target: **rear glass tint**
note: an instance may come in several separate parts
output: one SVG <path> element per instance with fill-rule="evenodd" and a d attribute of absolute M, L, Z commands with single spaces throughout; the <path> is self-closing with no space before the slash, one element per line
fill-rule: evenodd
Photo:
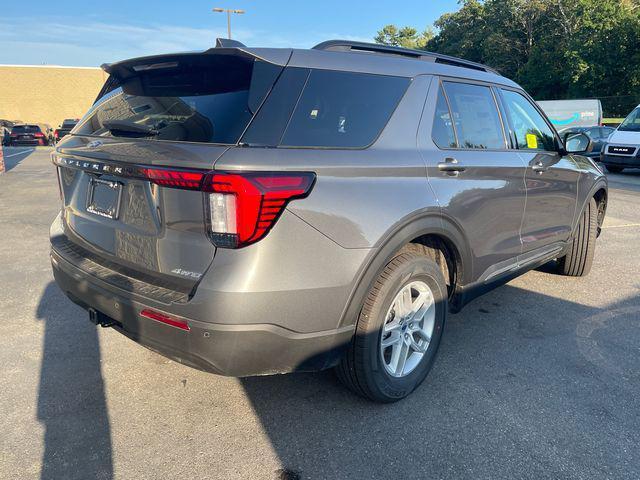
<path fill-rule="evenodd" d="M 434 121 L 432 131 L 432 138 L 433 140 L 439 148 L 453 148 L 457 147 L 457 144 L 450 112 L 443 90 L 440 87 L 434 117 Z"/>
<path fill-rule="evenodd" d="M 15 126 L 11 129 L 12 133 L 36 133 L 40 132 L 40 128 L 36 125 L 23 125 L 19 126 Z"/>
<path fill-rule="evenodd" d="M 280 143 L 282 146 L 307 147 L 363 148 L 372 143 L 384 127 L 410 83 L 409 78 L 324 70 L 313 70 L 309 75 L 306 84 Z"/>
<path fill-rule="evenodd" d="M 235 144 L 255 113 L 281 71 L 282 67 L 239 55 L 204 55 L 178 61 L 176 66 L 139 73 L 128 79 L 102 97 L 77 127 L 75 133 L 91 135 L 226 144 Z"/>
<path fill-rule="evenodd" d="M 457 135 L 459 148 L 482 149 L 506 149 L 505 139 L 496 103 L 489 87 L 462 83 L 444 82 L 445 89 L 454 119 L 454 125 Z"/>
<path fill-rule="evenodd" d="M 303 68 L 286 68 L 278 80 L 269 96 L 244 135 L 242 141 L 250 145 L 275 146 L 279 144 L 294 109 L 311 70 Z"/>

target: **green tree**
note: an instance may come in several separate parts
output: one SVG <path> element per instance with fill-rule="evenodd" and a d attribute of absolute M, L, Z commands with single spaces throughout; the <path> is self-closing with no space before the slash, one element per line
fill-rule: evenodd
<path fill-rule="evenodd" d="M 439 52 L 487 64 L 521 84 L 537 99 L 554 99 L 588 97 L 602 97 L 607 113 L 625 114 L 633 102 L 640 102 L 640 0 L 461 0 L 459 10 L 444 14 L 434 23 L 437 33 L 421 36 L 414 28 L 389 25 L 379 32 L 376 39 L 379 43 L 407 46 Z M 612 99 L 609 111 L 604 99 L 626 97 L 626 106 L 615 106 Z"/>
<path fill-rule="evenodd" d="M 399 28 L 391 24 L 384 27 L 379 31 L 374 39 L 378 43 L 393 46 L 398 46 L 406 48 L 423 49 L 426 45 L 434 36 L 434 31 L 430 28 L 425 29 L 422 33 L 418 33 L 417 29 L 410 27 L 405 27 Z"/>

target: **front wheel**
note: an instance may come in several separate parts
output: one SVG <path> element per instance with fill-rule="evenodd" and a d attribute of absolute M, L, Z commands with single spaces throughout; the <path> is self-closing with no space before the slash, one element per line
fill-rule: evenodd
<path fill-rule="evenodd" d="M 369 291 L 357 322 L 356 332 L 347 353 L 336 369 L 338 376 L 345 385 L 357 394 L 374 401 L 383 402 L 394 402 L 407 396 L 423 381 L 433 364 L 443 331 L 447 308 L 447 288 L 442 270 L 437 261 L 441 252 L 421 245 L 411 244 L 402 249 L 386 266 Z"/>
<path fill-rule="evenodd" d="M 560 273 L 569 276 L 584 276 L 588 274 L 591 268 L 594 256 L 597 233 L 598 221 L 598 208 L 595 199 L 591 198 L 583 211 L 576 231 L 573 237 L 570 241 L 570 245 L 566 255 L 559 259 L 558 265 Z"/>

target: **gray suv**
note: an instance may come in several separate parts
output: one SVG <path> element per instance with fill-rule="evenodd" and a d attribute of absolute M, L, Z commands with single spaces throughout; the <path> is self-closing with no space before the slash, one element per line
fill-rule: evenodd
<path fill-rule="evenodd" d="M 423 381 L 434 361 L 448 312 L 457 312 L 475 296 L 554 259 L 561 274 L 581 277 L 589 271 L 607 202 L 607 181 L 587 156 L 591 141 L 581 133 L 562 140 L 538 107 L 518 85 L 483 65 L 427 52 L 344 41 L 327 41 L 309 50 L 250 48 L 236 42 L 219 41 L 217 47 L 203 52 L 137 58 L 103 66 L 110 75 L 93 107 L 54 151 L 63 209 L 51 227 L 51 258 L 56 281 L 69 298 L 88 310 L 92 322 L 113 328 L 146 347 L 188 365 L 222 375 L 245 376 L 336 368 L 338 376 L 357 394 L 385 403 L 404 398 Z"/>

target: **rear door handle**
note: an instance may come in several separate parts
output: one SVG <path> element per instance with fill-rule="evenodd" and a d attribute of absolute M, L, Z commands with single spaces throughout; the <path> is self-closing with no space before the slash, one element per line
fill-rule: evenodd
<path fill-rule="evenodd" d="M 437 164 L 439 170 L 453 176 L 458 176 L 459 172 L 463 172 L 466 168 L 458 163 L 457 159 L 449 157 L 445 158 L 444 162 L 441 162 Z"/>

